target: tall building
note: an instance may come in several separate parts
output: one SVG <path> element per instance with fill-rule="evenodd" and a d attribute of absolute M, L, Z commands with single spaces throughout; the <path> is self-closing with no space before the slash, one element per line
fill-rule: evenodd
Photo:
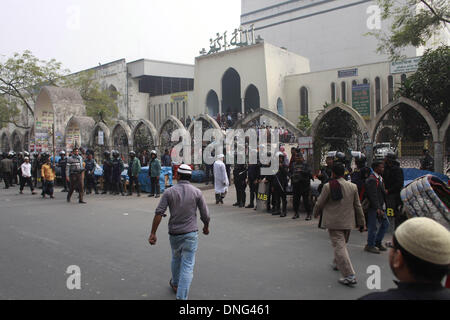
<path fill-rule="evenodd" d="M 309 59 L 312 72 L 344 67 L 388 61 L 389 57 L 376 52 L 378 42 L 375 37 L 366 34 L 372 31 L 381 30 L 385 32 L 389 30 L 389 21 L 381 21 L 381 10 L 373 0 L 254 0 L 242 0 L 242 7 L 241 24 L 247 28 L 254 24 L 256 34 L 276 46 L 283 47 L 290 51 Z M 417 48 L 409 47 L 402 52 L 408 57 L 417 57 Z"/>

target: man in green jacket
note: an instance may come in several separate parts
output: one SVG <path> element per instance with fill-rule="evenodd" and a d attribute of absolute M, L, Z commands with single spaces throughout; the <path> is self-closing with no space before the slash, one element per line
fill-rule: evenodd
<path fill-rule="evenodd" d="M 136 156 L 135 152 L 131 151 L 129 155 L 130 157 L 129 165 L 128 169 L 129 183 L 128 196 L 132 196 L 132 189 L 134 184 L 136 186 L 135 187 L 138 197 L 140 197 L 140 190 L 139 179 L 139 174 L 141 170 L 141 165 L 139 160 Z"/>
<path fill-rule="evenodd" d="M 154 149 L 151 153 L 151 160 L 149 166 L 149 174 L 151 182 L 151 194 L 148 196 L 151 197 L 155 196 L 155 198 L 159 198 L 160 196 L 160 187 L 159 183 L 161 172 L 161 163 L 159 159 L 157 159 L 157 153 Z"/>

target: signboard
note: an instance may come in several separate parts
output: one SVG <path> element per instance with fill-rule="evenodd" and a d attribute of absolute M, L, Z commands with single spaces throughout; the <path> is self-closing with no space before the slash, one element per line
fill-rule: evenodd
<path fill-rule="evenodd" d="M 354 77 L 358 76 L 358 69 L 356 68 L 354 69 L 342 70 L 338 71 L 338 78 Z"/>
<path fill-rule="evenodd" d="M 313 147 L 313 138 L 311 137 L 299 137 L 298 142 L 298 147 L 301 149 L 312 149 Z"/>
<path fill-rule="evenodd" d="M 360 113 L 360 114 L 365 120 L 369 120 L 370 118 L 370 84 L 360 84 L 362 85 L 357 85 L 352 87 L 352 105 L 355 110 Z"/>
<path fill-rule="evenodd" d="M 179 93 L 171 95 L 171 101 L 172 103 L 179 102 L 187 102 L 188 100 L 188 93 L 186 92 L 182 93 Z"/>
<path fill-rule="evenodd" d="M 104 144 L 104 133 L 103 131 L 99 131 L 98 134 L 98 145 L 99 145 L 103 146 Z"/>
<path fill-rule="evenodd" d="M 400 74 L 407 73 L 416 72 L 418 68 L 418 65 L 421 59 L 421 57 L 415 57 L 417 58 L 404 59 L 406 60 L 395 62 L 391 62 L 390 67 L 390 73 L 393 74 Z"/>

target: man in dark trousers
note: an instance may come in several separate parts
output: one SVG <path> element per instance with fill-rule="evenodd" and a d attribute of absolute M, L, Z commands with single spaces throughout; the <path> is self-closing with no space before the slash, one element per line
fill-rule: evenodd
<path fill-rule="evenodd" d="M 291 167 L 291 173 L 293 189 L 293 202 L 295 214 L 293 219 L 298 219 L 299 215 L 300 199 L 302 198 L 305 209 L 307 213 L 306 221 L 312 220 L 312 209 L 310 203 L 310 196 L 311 180 L 313 179 L 311 170 L 308 164 L 304 162 L 304 158 L 300 150 L 297 150 L 296 155 L 295 161 Z"/>
<path fill-rule="evenodd" d="M 245 208 L 254 208 L 255 206 L 255 202 L 254 202 L 257 197 L 260 177 L 260 165 L 261 164 L 258 163 L 254 164 L 249 164 L 248 167 L 248 183 L 250 191 L 250 204 Z"/>
<path fill-rule="evenodd" d="M 161 163 L 159 159 L 157 157 L 157 153 L 154 149 L 151 153 L 151 159 L 149 165 L 149 175 L 151 183 L 151 194 L 148 196 L 151 197 L 155 196 L 155 198 L 159 198 L 160 196 L 160 185 L 161 167 Z"/>
<path fill-rule="evenodd" d="M 271 215 L 280 215 L 280 217 L 286 217 L 287 213 L 287 203 L 286 190 L 288 183 L 288 168 L 285 164 L 285 157 L 282 152 L 278 152 L 277 155 L 279 162 L 279 167 L 278 171 L 275 176 L 272 177 L 272 189 L 275 206 L 274 204 L 274 211 Z"/>
<path fill-rule="evenodd" d="M 184 164 L 179 167 L 177 176 L 178 180 L 178 184 L 165 191 L 159 204 L 156 210 L 149 241 L 152 246 L 157 244 L 156 232 L 163 217 L 166 217 L 166 210 L 170 207 L 169 231 L 172 254 L 172 278 L 169 282 L 170 286 L 176 295 L 176 300 L 187 300 L 192 280 L 195 263 L 195 256 L 198 246 L 197 210 L 200 210 L 200 218 L 204 225 L 203 232 L 205 235 L 209 235 L 209 228 L 210 218 L 207 205 L 201 191 L 190 184 L 192 173 L 192 169 L 187 165 Z"/>
<path fill-rule="evenodd" d="M 79 154 L 79 150 L 76 146 L 72 152 L 72 156 L 68 158 L 66 170 L 66 178 L 70 184 L 70 188 L 69 192 L 67 196 L 67 202 L 71 202 L 71 197 L 76 188 L 79 193 L 79 204 L 87 204 L 83 200 L 84 188 L 83 187 L 84 166 L 82 157 Z"/>
<path fill-rule="evenodd" d="M 13 163 L 11 154 L 8 154 L 1 162 L 1 170 L 3 178 L 5 184 L 5 188 L 3 189 L 9 189 L 10 185 L 11 177 L 13 169 Z"/>
<path fill-rule="evenodd" d="M 109 151 L 105 151 L 104 153 L 103 170 L 103 179 L 104 191 L 101 193 L 106 195 L 109 190 L 111 194 L 113 194 L 112 181 L 112 166 L 111 155 Z"/>
<path fill-rule="evenodd" d="M 400 194 L 404 186 L 404 176 L 403 171 L 400 167 L 400 164 L 397 160 L 396 154 L 394 152 L 390 152 L 386 155 L 385 162 L 385 167 L 384 171 L 383 176 L 386 192 L 386 198 L 387 212 L 388 216 L 394 217 L 395 229 L 404 221 L 406 220 L 406 217 L 401 216 L 401 210 L 402 202 Z"/>
<path fill-rule="evenodd" d="M 246 192 L 245 192 L 247 181 L 247 169 L 245 164 L 236 164 L 236 165 L 233 171 L 234 182 L 236 190 L 237 201 L 233 206 L 241 208 L 245 207 L 246 197 Z"/>
<path fill-rule="evenodd" d="M 68 192 L 68 189 L 66 173 L 67 162 L 66 153 L 65 151 L 61 151 L 60 154 L 60 159 L 57 164 L 57 165 L 61 170 L 61 175 L 64 189 L 60 192 Z"/>
<path fill-rule="evenodd" d="M 442 284 L 443 279 L 447 276 L 450 264 L 450 234 L 446 228 L 433 220 L 428 218 L 423 217 L 421 218 L 413 218 L 403 223 L 395 232 L 389 252 L 389 261 L 390 267 L 393 273 L 398 280 L 396 284 L 398 288 L 389 290 L 385 292 L 378 292 L 369 294 L 361 298 L 361 300 L 425 300 L 429 301 L 438 300 L 450 300 L 450 290 L 443 287 Z"/>
<path fill-rule="evenodd" d="M 86 194 L 91 194 L 93 188 L 95 192 L 95 194 L 99 194 L 97 187 L 95 175 L 95 172 L 97 164 L 93 156 L 92 152 L 88 152 L 87 157 L 85 161 L 86 184 L 87 190 Z"/>
<path fill-rule="evenodd" d="M 376 254 L 380 254 L 380 251 L 388 251 L 382 244 L 383 239 L 389 226 L 389 221 L 387 217 L 385 201 L 386 194 L 384 185 L 384 181 L 382 177 L 384 170 L 384 163 L 381 161 L 375 161 L 372 165 L 373 172 L 366 181 L 367 196 L 370 204 L 368 214 L 368 241 L 364 251 Z M 377 221 L 381 225 L 377 228 Z"/>
<path fill-rule="evenodd" d="M 139 160 L 136 156 L 136 153 L 132 150 L 129 155 L 130 158 L 129 163 L 128 169 L 129 183 L 128 196 L 132 196 L 133 185 L 134 186 L 137 193 L 137 196 L 140 197 L 139 172 L 140 174 L 141 169 L 141 165 Z"/>
<path fill-rule="evenodd" d="M 121 179 L 121 175 L 124 170 L 124 165 L 123 161 L 120 157 L 120 155 L 119 151 L 113 149 L 112 153 L 113 157 L 112 164 L 112 190 L 114 191 L 115 195 L 119 195 L 119 191 L 122 196 L 126 195 L 123 193 L 123 188 Z"/>

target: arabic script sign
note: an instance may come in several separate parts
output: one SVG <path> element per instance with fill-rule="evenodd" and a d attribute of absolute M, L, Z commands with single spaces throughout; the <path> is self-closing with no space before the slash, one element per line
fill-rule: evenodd
<path fill-rule="evenodd" d="M 258 43 L 263 40 L 261 37 L 255 38 L 255 32 L 254 25 L 251 25 L 249 29 L 245 29 L 241 26 L 239 29 L 235 29 L 232 35 L 231 39 L 228 38 L 226 30 L 223 34 L 217 33 L 215 38 L 210 38 L 210 48 L 208 52 L 204 47 L 200 53 L 202 55 L 208 55 L 216 53 L 221 51 L 225 51 L 233 48 L 237 48 L 252 45 Z"/>

